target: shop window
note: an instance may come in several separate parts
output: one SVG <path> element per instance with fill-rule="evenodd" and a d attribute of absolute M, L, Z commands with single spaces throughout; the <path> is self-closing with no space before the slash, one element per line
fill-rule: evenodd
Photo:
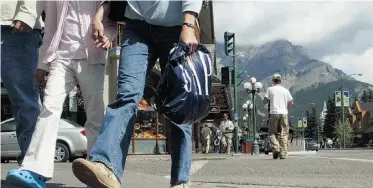
<path fill-rule="evenodd" d="M 147 100 L 142 100 L 138 107 L 137 119 L 134 126 L 134 130 L 129 151 L 130 154 L 161 154 L 166 153 L 166 138 L 164 134 L 164 125 L 162 119 L 164 118 L 160 118 L 158 114 L 146 101 Z"/>

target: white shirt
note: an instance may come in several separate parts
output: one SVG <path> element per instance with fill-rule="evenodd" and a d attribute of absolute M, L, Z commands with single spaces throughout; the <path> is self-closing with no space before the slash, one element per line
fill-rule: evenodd
<path fill-rule="evenodd" d="M 232 121 L 228 120 L 225 121 L 223 120 L 220 125 L 219 128 L 221 132 L 225 132 L 226 130 L 227 127 L 229 131 L 230 131 L 234 130 L 234 126 Z"/>
<path fill-rule="evenodd" d="M 83 39 L 81 35 L 80 25 L 81 25 L 78 12 L 79 11 L 78 4 L 81 2 L 73 1 L 69 1 L 68 4 L 67 16 L 66 17 L 62 34 L 58 49 L 56 53 L 56 59 L 83 59 L 87 58 L 84 44 L 83 43 Z"/>
<path fill-rule="evenodd" d="M 274 85 L 276 86 L 269 87 L 265 95 L 265 99 L 266 97 L 269 101 L 270 99 L 270 114 L 282 114 L 287 115 L 288 113 L 288 106 L 289 102 L 293 100 L 293 98 L 290 93 L 289 90 L 280 85 Z"/>

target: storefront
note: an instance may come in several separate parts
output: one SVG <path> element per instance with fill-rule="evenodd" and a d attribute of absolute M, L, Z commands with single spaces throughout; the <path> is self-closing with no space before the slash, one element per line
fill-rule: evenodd
<path fill-rule="evenodd" d="M 129 154 L 167 154 L 167 139 L 165 135 L 165 125 L 162 123 L 164 122 L 162 116 L 159 116 L 157 112 L 145 101 L 147 100 L 142 100 L 138 107 L 138 111 L 137 118 L 136 122 L 134 126 L 133 136 L 130 143 Z"/>

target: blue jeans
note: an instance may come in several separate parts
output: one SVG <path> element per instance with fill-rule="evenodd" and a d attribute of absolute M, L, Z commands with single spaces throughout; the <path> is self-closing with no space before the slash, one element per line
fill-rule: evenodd
<path fill-rule="evenodd" d="M 147 74 L 152 68 L 159 57 L 160 68 L 164 68 L 170 51 L 173 47 L 175 43 L 178 43 L 181 30 L 181 27 L 166 27 L 150 25 L 142 21 L 128 20 L 125 29 L 121 48 L 120 59 L 118 74 L 118 87 L 117 100 L 113 103 L 108 105 L 102 128 L 95 145 L 90 154 L 90 160 L 105 163 L 115 174 L 120 181 L 122 178 L 130 142 L 133 132 L 134 124 L 136 120 L 138 104 L 142 98 Z M 172 161 L 171 172 L 171 184 L 184 183 L 189 181 L 192 156 L 192 141 L 191 136 L 192 126 L 188 124 L 177 125 L 169 122 L 172 134 L 168 141 L 171 142 L 172 149 L 171 156 Z"/>
<path fill-rule="evenodd" d="M 34 79 L 34 75 L 37 69 L 38 54 L 38 50 L 41 44 L 41 36 L 39 31 L 31 31 L 27 33 L 13 32 L 11 27 L 7 26 L 1 26 L 1 78 L 8 93 L 8 95 L 12 105 L 14 118 L 16 123 L 16 133 L 21 153 L 18 157 L 17 160 L 20 165 L 29 145 L 34 131 L 37 118 L 40 112 L 40 101 L 39 92 Z"/>

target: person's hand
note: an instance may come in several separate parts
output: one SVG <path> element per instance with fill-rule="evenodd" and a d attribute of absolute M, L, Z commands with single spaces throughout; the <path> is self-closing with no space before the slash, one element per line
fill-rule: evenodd
<path fill-rule="evenodd" d="M 12 28 L 13 26 L 13 31 L 18 32 L 28 32 L 32 30 L 32 28 L 25 23 L 19 20 L 15 20 L 11 26 Z"/>
<path fill-rule="evenodd" d="M 185 44 L 189 47 L 189 51 L 188 54 L 189 54 L 193 53 L 196 49 L 198 45 L 198 42 L 196 38 L 194 29 L 185 25 L 183 25 L 180 37 L 180 42 Z"/>
<path fill-rule="evenodd" d="M 91 37 L 95 42 L 104 36 L 104 27 L 102 23 L 101 19 L 95 17 L 93 20 L 91 27 L 92 25 L 92 32 Z"/>
<path fill-rule="evenodd" d="M 40 69 L 38 69 L 35 74 L 35 80 L 38 86 L 43 87 L 45 86 L 45 76 L 47 75 L 47 71 Z"/>
<path fill-rule="evenodd" d="M 104 34 L 103 36 L 98 38 L 95 42 L 95 44 L 98 45 L 96 46 L 105 50 L 109 48 L 111 43 L 110 42 L 109 38 Z"/>

